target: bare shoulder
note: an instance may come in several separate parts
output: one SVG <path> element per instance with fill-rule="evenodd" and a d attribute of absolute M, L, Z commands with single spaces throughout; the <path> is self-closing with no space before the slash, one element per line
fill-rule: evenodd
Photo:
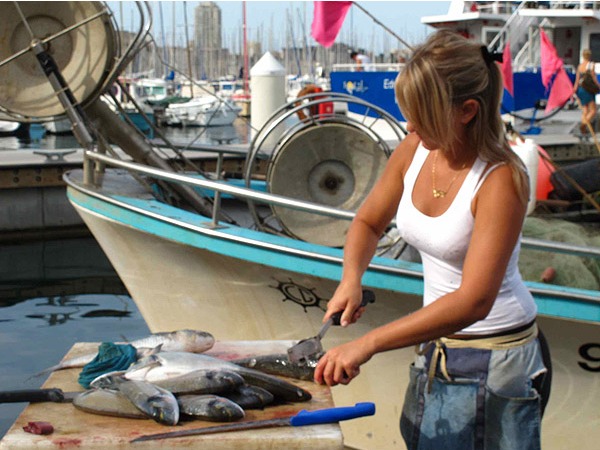
<path fill-rule="evenodd" d="M 415 133 L 409 133 L 398 145 L 390 157 L 390 163 L 405 173 L 413 159 L 421 139 Z"/>
<path fill-rule="evenodd" d="M 484 205 L 492 205 L 495 209 L 500 204 L 507 206 L 510 204 L 518 208 L 521 203 L 520 196 L 517 191 L 517 187 L 514 180 L 512 167 L 508 164 L 501 164 L 491 170 L 481 186 L 476 196 L 476 209 L 480 209 Z M 527 185 L 522 187 L 527 190 Z"/>

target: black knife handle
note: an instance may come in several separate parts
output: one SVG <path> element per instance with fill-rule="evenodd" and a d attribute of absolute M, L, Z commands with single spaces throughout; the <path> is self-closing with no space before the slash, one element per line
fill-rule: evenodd
<path fill-rule="evenodd" d="M 373 291 L 364 289 L 362 292 L 362 300 L 359 307 L 366 307 L 370 303 L 375 303 L 375 296 Z M 336 326 L 340 325 L 341 317 L 344 311 L 340 311 L 333 314 L 330 318 L 332 321 L 332 325 L 336 325 Z"/>
<path fill-rule="evenodd" d="M 31 403 L 40 402 L 64 402 L 64 392 L 58 388 L 52 388 L 50 389 L 34 389 L 24 390 L 4 391 L 0 391 L 0 403 L 14 403 L 27 402 Z"/>

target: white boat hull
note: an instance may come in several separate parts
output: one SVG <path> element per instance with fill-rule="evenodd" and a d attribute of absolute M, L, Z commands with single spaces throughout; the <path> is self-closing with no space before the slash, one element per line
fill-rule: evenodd
<path fill-rule="evenodd" d="M 47 132 L 54 134 L 63 134 L 72 133 L 72 125 L 71 121 L 67 118 L 63 119 L 57 119 L 42 123 Z"/>
<path fill-rule="evenodd" d="M 78 204 L 80 194 L 70 191 L 71 200 L 109 258 L 140 310 L 152 332 L 191 328 L 213 332 L 218 340 L 300 339 L 313 336 L 318 332 L 326 302 L 336 287 L 336 281 L 316 273 L 309 275 L 248 262 L 240 258 L 216 253 L 209 248 L 199 248 L 159 237 L 109 219 Z M 554 369 L 553 391 L 542 426 L 544 450 L 562 450 L 566 448 L 593 448 L 600 439 L 600 384 L 598 354 L 600 350 L 599 324 L 540 317 L 539 322 L 550 344 Z M 405 449 L 398 426 L 407 381 L 408 367 L 413 357 L 413 349 L 403 349 L 377 355 L 361 369 L 361 375 L 349 385 L 333 388 L 333 394 L 336 405 L 348 405 L 360 401 L 376 402 L 377 414 L 373 417 L 342 423 L 345 444 L 353 448 L 372 449 Z M 359 323 L 345 329 L 335 328 L 330 330 L 324 341 L 325 348 L 353 339 L 368 330 L 414 310 L 420 306 L 420 296 L 396 293 L 389 290 L 375 290 L 377 302 L 370 306 Z"/>
<path fill-rule="evenodd" d="M 238 116 L 241 108 L 229 101 L 210 97 L 208 98 L 197 98 L 185 103 L 175 104 L 168 107 L 165 111 L 165 120 L 167 125 L 196 126 L 224 126 L 231 125 Z"/>

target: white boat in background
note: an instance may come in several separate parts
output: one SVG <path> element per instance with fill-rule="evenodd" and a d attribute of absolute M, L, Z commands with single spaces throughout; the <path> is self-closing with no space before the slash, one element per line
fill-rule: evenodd
<path fill-rule="evenodd" d="M 51 120 L 43 123 L 44 128 L 48 133 L 55 134 L 68 134 L 72 133 L 72 125 L 71 121 L 67 118 L 56 118 L 58 119 Z"/>
<path fill-rule="evenodd" d="M 19 122 L 9 121 L 0 120 L 0 135 L 11 135 L 15 133 L 20 126 L 21 125 Z"/>
<path fill-rule="evenodd" d="M 236 105 L 229 99 L 206 95 L 207 96 L 196 97 L 187 102 L 170 104 L 166 109 L 164 115 L 164 119 L 167 125 L 174 126 L 222 126 L 231 125 L 238 116 L 242 108 Z"/>
<path fill-rule="evenodd" d="M 306 96 L 301 104 L 283 104 L 255 134 L 251 145 L 241 151 L 232 146 L 201 146 L 204 155 L 213 159 L 215 170 L 207 174 L 165 163 L 154 149 L 98 99 L 87 98 L 86 114 L 92 118 L 96 131 L 129 154 L 134 162 L 112 157 L 89 144 L 83 170 L 74 170 L 65 175 L 68 198 L 94 235 L 127 288 L 152 332 L 189 328 L 210 331 L 218 340 L 300 340 L 318 333 L 327 303 L 341 277 L 344 241 L 350 220 L 380 175 L 389 156 L 406 132 L 387 110 L 350 95 L 320 92 Z M 554 386 L 542 428 L 544 449 L 594 448 L 600 439 L 597 417 L 600 398 L 597 352 L 600 348 L 600 291 L 530 281 L 526 282 L 539 308 L 539 322 L 551 347 L 554 369 Z M 346 446 L 359 449 L 404 449 L 398 428 L 399 410 L 408 380 L 408 366 L 414 355 L 412 348 L 377 354 L 349 386 L 338 386 L 331 391 L 337 407 L 370 400 L 377 405 L 377 416 L 341 425 Z M 392 222 L 380 242 L 378 249 L 362 280 L 365 288 L 373 289 L 376 299 L 358 323 L 345 329 L 332 327 L 324 341 L 325 348 L 348 341 L 395 318 L 411 313 L 421 306 L 423 290 L 422 265 L 407 254 Z M 600 259 L 600 248 L 524 239 L 523 248 Z M 150 27 L 141 8 L 139 44 L 127 51 L 141 51 Z M 328 104 L 346 104 L 349 115 L 333 114 Z M 297 114 L 305 108 L 313 112 L 300 121 Z M 85 128 L 85 121 L 73 114 L 71 120 Z M 130 61 L 130 53 L 113 51 Z M 89 55 L 72 54 L 74 61 Z M 227 171 L 222 170 L 224 162 L 231 162 Z"/>

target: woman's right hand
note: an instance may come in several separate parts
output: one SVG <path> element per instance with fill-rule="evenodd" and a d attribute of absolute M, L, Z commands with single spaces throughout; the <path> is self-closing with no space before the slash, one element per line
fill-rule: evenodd
<path fill-rule="evenodd" d="M 340 311 L 343 311 L 340 321 L 341 326 L 345 327 L 352 323 L 355 323 L 361 316 L 365 308 L 359 306 L 362 301 L 362 289 L 360 284 L 347 284 L 341 283 L 336 290 L 334 294 L 327 304 L 327 309 L 322 322 L 325 322 L 334 314 Z"/>

